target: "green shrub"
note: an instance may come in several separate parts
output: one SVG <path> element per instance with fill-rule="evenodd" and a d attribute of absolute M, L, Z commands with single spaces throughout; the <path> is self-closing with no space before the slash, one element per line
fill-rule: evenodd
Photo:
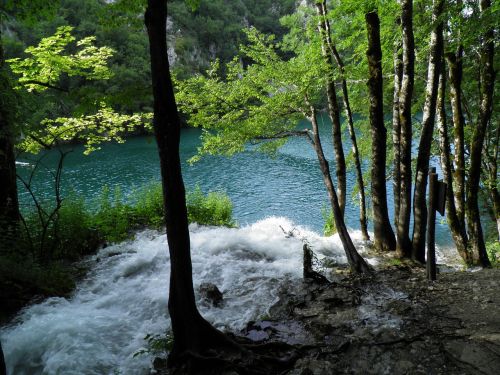
<path fill-rule="evenodd" d="M 125 240 L 129 237 L 129 231 L 133 226 L 134 211 L 132 207 L 123 203 L 121 191 L 119 187 L 116 188 L 112 199 L 109 187 L 105 186 L 102 191 L 98 201 L 98 208 L 96 213 L 90 218 L 91 226 L 96 229 L 105 240 L 112 242 L 117 242 Z"/>
<path fill-rule="evenodd" d="M 500 266 L 500 242 L 496 240 L 492 240 L 494 241 L 488 242 L 486 244 L 486 248 L 488 256 L 489 259 L 492 264 L 492 265 L 497 267 Z"/>
<path fill-rule="evenodd" d="M 336 228 L 332 209 L 328 210 L 324 207 L 321 212 L 324 220 L 323 232 L 324 236 L 331 236 L 338 232 Z"/>
<path fill-rule="evenodd" d="M 232 218 L 232 203 L 227 194 L 220 192 L 210 192 L 205 196 L 198 185 L 194 190 L 188 193 L 186 197 L 188 213 L 188 219 L 190 223 L 195 222 L 202 225 L 224 226 L 231 227 L 235 226 L 235 223 Z"/>
<path fill-rule="evenodd" d="M 101 241 L 98 230 L 92 228 L 92 216 L 86 208 L 84 198 L 73 193 L 64 200 L 59 211 L 59 216 L 57 225 L 59 243 L 56 248 L 56 257 L 71 260 L 77 260 L 83 256 L 91 253 L 97 249 Z"/>
<path fill-rule="evenodd" d="M 163 193 L 161 183 L 157 182 L 153 182 L 145 186 L 133 193 L 135 221 L 138 225 L 152 226 L 158 228 L 164 225 Z"/>
<path fill-rule="evenodd" d="M 173 346 L 173 338 L 172 334 L 168 332 L 162 335 L 158 334 L 148 334 L 143 338 L 147 343 L 146 348 L 138 351 L 133 354 L 133 358 L 145 354 L 152 354 L 157 356 L 160 355 L 164 355 L 172 350 Z"/>

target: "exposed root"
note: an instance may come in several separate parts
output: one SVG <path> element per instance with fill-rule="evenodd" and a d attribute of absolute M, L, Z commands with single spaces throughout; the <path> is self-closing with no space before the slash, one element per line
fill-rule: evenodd
<path fill-rule="evenodd" d="M 285 343 L 277 342 L 273 342 L 261 344 L 255 344 L 246 338 L 233 336 L 225 336 L 229 345 L 225 345 L 202 352 L 187 350 L 181 353 L 177 353 L 174 358 L 171 353 L 168 363 L 169 370 L 168 374 L 190 374 L 211 375 L 230 374 L 253 375 L 265 375 L 280 374 L 293 367 L 294 364 L 299 356 L 297 349 L 293 346 Z"/>

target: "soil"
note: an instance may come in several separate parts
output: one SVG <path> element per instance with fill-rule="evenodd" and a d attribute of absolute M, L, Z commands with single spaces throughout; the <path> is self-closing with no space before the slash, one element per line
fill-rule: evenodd
<path fill-rule="evenodd" d="M 425 268 L 403 265 L 384 268 L 367 277 L 344 277 L 337 275 L 336 281 L 328 285 L 321 286 L 306 282 L 296 286 L 294 291 L 284 291 L 281 301 L 271 309 L 272 320 L 251 323 L 243 333 L 247 337 L 268 341 L 279 340 L 295 345 L 298 349 L 298 358 L 293 368 L 285 373 L 291 375 L 358 374 L 500 374 L 500 269 L 487 269 L 474 272 L 454 272 L 440 273 L 436 282 L 427 281 Z"/>

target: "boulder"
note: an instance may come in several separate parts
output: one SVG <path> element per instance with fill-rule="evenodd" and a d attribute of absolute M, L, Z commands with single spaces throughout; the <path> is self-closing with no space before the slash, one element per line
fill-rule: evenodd
<path fill-rule="evenodd" d="M 220 307 L 222 305 L 223 299 L 223 295 L 222 293 L 215 284 L 209 283 L 202 283 L 199 287 L 199 292 L 202 298 L 203 299 L 209 302 L 212 306 L 216 307 Z"/>

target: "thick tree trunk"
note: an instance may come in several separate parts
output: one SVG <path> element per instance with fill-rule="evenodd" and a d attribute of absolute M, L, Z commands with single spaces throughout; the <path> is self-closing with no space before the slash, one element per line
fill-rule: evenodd
<path fill-rule="evenodd" d="M 401 18 L 403 49 L 403 67 L 399 106 L 399 116 L 401 129 L 400 144 L 400 167 L 401 185 L 400 208 L 397 232 L 397 252 L 400 257 L 409 257 L 411 254 L 411 244 L 409 236 L 409 232 L 411 211 L 411 195 L 412 179 L 411 164 L 412 132 L 411 109 L 414 81 L 414 61 L 415 57 L 414 52 L 413 15 L 413 0 L 402 0 L 401 5 L 402 9 Z"/>
<path fill-rule="evenodd" d="M 398 228 L 400 209 L 401 185 L 401 164 L 400 166 L 401 154 L 400 146 L 401 128 L 399 114 L 399 101 L 402 76 L 402 55 L 399 50 L 399 45 L 394 54 L 394 83 L 393 106 L 393 116 L 392 121 L 393 127 L 392 131 L 393 147 L 394 160 L 393 163 L 393 185 L 394 207 L 394 220 L 395 228 Z"/>
<path fill-rule="evenodd" d="M 180 131 L 180 122 L 175 101 L 167 56 L 166 33 L 167 0 L 148 0 L 145 20 L 150 44 L 151 66 L 154 101 L 154 131 L 158 146 L 163 189 L 166 227 L 171 265 L 170 290 L 168 306 L 174 338 L 174 346 L 169 358 L 171 366 L 175 364 L 183 354 L 197 354 L 206 353 L 209 348 L 228 344 L 229 340 L 202 318 L 197 309 L 195 302 L 192 277 L 192 267 L 190 253 L 190 241 L 185 196 L 185 190 L 181 172 L 181 167 L 179 153 Z"/>
<path fill-rule="evenodd" d="M 446 54 L 446 59 L 449 67 L 450 89 L 450 97 L 453 123 L 454 145 L 454 171 L 453 175 L 454 187 L 454 196 L 455 204 L 460 225 L 465 227 L 465 148 L 464 129 L 465 123 L 462 105 L 462 94 L 461 87 L 463 72 L 462 63 L 463 47 L 460 45 L 456 53 L 450 53 Z"/>
<path fill-rule="evenodd" d="M 352 148 L 353 156 L 355 163 L 356 175 L 359 194 L 360 218 L 360 226 L 362 233 L 363 239 L 367 241 L 370 239 L 368 232 L 367 225 L 366 204 L 365 191 L 359 151 L 356 134 L 354 128 L 353 116 L 350 104 L 344 65 L 343 61 L 331 39 L 331 34 L 330 25 L 328 20 L 325 16 L 324 23 L 326 29 L 327 41 L 331 50 L 329 53 L 333 55 L 342 76 L 342 86 L 343 102 L 345 111 L 345 115 L 348 122 L 348 127 Z M 317 6 L 322 8 L 317 10 L 323 15 L 327 15 L 326 1 L 323 1 Z"/>
<path fill-rule="evenodd" d="M 425 101 L 423 114 L 422 127 L 417 159 L 413 206 L 414 218 L 414 223 L 412 243 L 412 259 L 425 263 L 425 258 L 426 230 L 427 222 L 426 190 L 429 167 L 430 154 L 434 128 L 436 109 L 436 104 L 440 72 L 442 63 L 443 47 L 443 23 L 439 22 L 431 33 L 430 50 L 428 69 Z M 432 22 L 437 23 L 443 11 L 444 0 L 434 0 Z"/>
<path fill-rule="evenodd" d="M 450 143 L 448 133 L 445 105 L 446 75 L 444 65 L 440 75 L 438 90 L 437 109 L 437 123 L 439 132 L 440 154 L 441 166 L 443 173 L 443 179 L 447 186 L 446 195 L 446 214 L 451 233 L 458 252 L 468 266 L 472 264 L 472 258 L 468 248 L 468 240 L 465 226 L 462 225 L 458 217 L 455 204 L 453 186 L 452 163 L 450 156 Z"/>
<path fill-rule="evenodd" d="M 386 151 L 387 131 L 384 123 L 383 108 L 383 88 L 382 67 L 381 63 L 382 55 L 380 40 L 380 24 L 377 12 L 372 12 L 365 15 L 368 34 L 368 49 L 367 54 L 370 77 L 368 81 L 370 100 L 370 116 L 372 143 L 372 168 L 371 173 L 373 217 L 374 227 L 374 244 L 376 249 L 383 251 L 395 250 L 396 246 L 396 240 L 390 222 L 387 205 L 386 176 Z"/>
<path fill-rule="evenodd" d="M 490 29 L 484 35 L 480 54 L 481 60 L 481 69 L 480 73 L 481 81 L 481 101 L 479 111 L 479 118 L 476 126 L 473 131 L 470 149 L 470 163 L 468 177 L 466 206 L 470 245 L 473 252 L 475 262 L 484 267 L 489 267 L 491 264 L 487 256 L 481 222 L 478 199 L 481 170 L 481 162 L 484 139 L 489 122 L 491 119 L 494 88 L 495 73 L 493 64 L 494 60 L 494 31 Z M 480 0 L 480 6 L 481 12 L 485 12 L 487 8 L 491 7 L 491 0 Z"/>
<path fill-rule="evenodd" d="M 346 180 L 346 165 L 342 142 L 342 137 L 339 106 L 338 105 L 334 79 L 333 78 L 333 70 L 334 66 L 332 54 L 330 52 L 333 44 L 329 33 L 329 26 L 326 17 L 326 1 L 323 0 L 316 4 L 317 10 L 319 17 L 318 29 L 320 33 L 322 42 L 322 52 L 329 70 L 326 86 L 327 92 L 328 110 L 332 125 L 332 133 L 336 164 L 337 188 L 337 194 L 341 212 L 343 217 L 345 211 L 347 183 Z"/>
<path fill-rule="evenodd" d="M 15 159 L 12 129 L 12 124 L 9 123 L 9 113 L 12 109 L 7 106 L 8 100 L 2 100 L 0 103 L 0 254 L 4 252 L 12 251 L 16 244 L 18 227 L 20 217 L 17 190 Z M 0 39 L 0 73 L 1 87 L 5 88 L 10 86 L 8 77 L 5 69 L 3 47 Z M 8 95 L 9 93 L 2 92 L 2 95 Z"/>
<path fill-rule="evenodd" d="M 367 273 L 371 271 L 371 269 L 365 261 L 359 254 L 356 249 L 347 230 L 338 200 L 338 198 L 331 177 L 329 166 L 324 154 L 319 133 L 319 129 L 317 121 L 317 115 L 314 107 L 310 105 L 310 116 L 309 120 L 311 121 L 313 133 L 312 138 L 312 143 L 317 155 L 325 186 L 326 186 L 330 201 L 336 228 L 344 248 L 345 253 L 352 272 L 359 273 Z"/>

